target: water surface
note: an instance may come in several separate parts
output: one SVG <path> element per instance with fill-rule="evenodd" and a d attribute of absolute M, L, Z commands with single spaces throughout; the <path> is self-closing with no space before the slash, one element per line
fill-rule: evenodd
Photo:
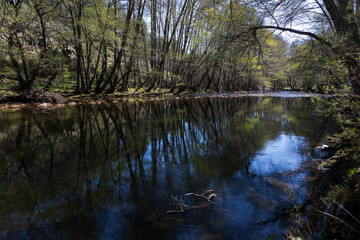
<path fill-rule="evenodd" d="M 26 109 L 14 112 L 0 111 L 0 239 L 11 239 L 155 239 L 263 239 L 272 237 L 281 239 L 289 227 L 289 218 L 287 210 L 306 201 L 312 189 L 311 172 L 303 166 L 318 154 L 313 148 L 325 142 L 326 126 L 316 112 L 309 98 L 244 97 L 240 98 L 204 98 L 185 100 L 152 101 L 119 104 L 83 105 L 55 109 L 49 112 L 38 109 Z M 213 188 L 217 195 L 212 205 L 188 212 L 169 215 L 164 214 L 173 209 L 171 195 L 181 196 L 189 192 L 201 193 Z"/>

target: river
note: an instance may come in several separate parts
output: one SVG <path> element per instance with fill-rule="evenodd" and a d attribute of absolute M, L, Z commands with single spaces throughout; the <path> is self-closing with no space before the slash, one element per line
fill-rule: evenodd
<path fill-rule="evenodd" d="M 282 239 L 293 225 L 288 210 L 305 203 L 310 197 L 313 186 L 313 172 L 308 166 L 313 158 L 320 158 L 323 152 L 315 147 L 326 143 L 327 125 L 317 113 L 310 98 L 301 96 L 276 95 L 251 97 L 207 97 L 153 101 L 139 101 L 90 105 L 67 106 L 50 110 L 27 108 L 20 110 L 0 110 L 0 239 L 254 239 Z M 165 214 L 174 208 L 171 196 L 182 196 L 187 193 L 202 193 L 210 189 L 217 195 L 209 205 L 181 213 Z"/>

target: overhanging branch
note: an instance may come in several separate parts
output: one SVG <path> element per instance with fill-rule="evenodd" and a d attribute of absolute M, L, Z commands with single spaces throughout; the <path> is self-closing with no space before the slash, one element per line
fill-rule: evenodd
<path fill-rule="evenodd" d="M 309 36 L 309 37 L 313 38 L 321 43 L 322 43 L 328 46 L 332 49 L 333 49 L 331 44 L 329 42 L 315 34 L 311 32 L 303 31 L 290 28 L 283 27 L 277 26 L 270 26 L 265 25 L 261 26 L 257 26 L 251 27 L 249 29 L 250 31 L 254 31 L 262 29 L 272 29 L 284 31 L 293 33 L 301 35 Z"/>

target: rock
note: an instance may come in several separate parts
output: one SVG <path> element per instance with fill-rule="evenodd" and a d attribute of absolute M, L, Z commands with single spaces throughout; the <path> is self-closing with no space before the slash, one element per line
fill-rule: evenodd
<path fill-rule="evenodd" d="M 78 104 L 75 102 L 71 102 L 67 104 L 70 106 L 74 106 Z"/>
<path fill-rule="evenodd" d="M 46 103 L 42 103 L 38 105 L 38 107 L 47 108 L 52 106 L 52 104 Z"/>
<path fill-rule="evenodd" d="M 248 201 L 256 208 L 270 211 L 274 211 L 276 208 L 280 206 L 280 203 L 272 199 L 271 199 L 265 195 L 258 192 L 254 189 L 250 187 L 245 191 L 245 195 Z"/>
<path fill-rule="evenodd" d="M 278 188 L 279 189 L 283 190 L 284 193 L 287 193 L 292 191 L 300 187 L 299 185 L 294 185 L 290 183 L 286 182 L 283 181 L 272 177 L 268 177 L 264 178 L 265 181 Z"/>
<path fill-rule="evenodd" d="M 324 144 L 321 146 L 317 146 L 316 149 L 326 150 L 330 147 L 329 146 Z"/>

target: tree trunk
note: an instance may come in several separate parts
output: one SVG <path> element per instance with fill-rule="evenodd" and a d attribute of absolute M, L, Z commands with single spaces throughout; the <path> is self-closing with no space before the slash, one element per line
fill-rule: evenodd
<path fill-rule="evenodd" d="M 348 68 L 349 72 L 349 78 L 351 82 L 353 90 L 355 94 L 360 95 L 360 68 L 359 64 L 355 58 L 351 56 L 348 56 L 346 59 L 346 64 Z"/>

